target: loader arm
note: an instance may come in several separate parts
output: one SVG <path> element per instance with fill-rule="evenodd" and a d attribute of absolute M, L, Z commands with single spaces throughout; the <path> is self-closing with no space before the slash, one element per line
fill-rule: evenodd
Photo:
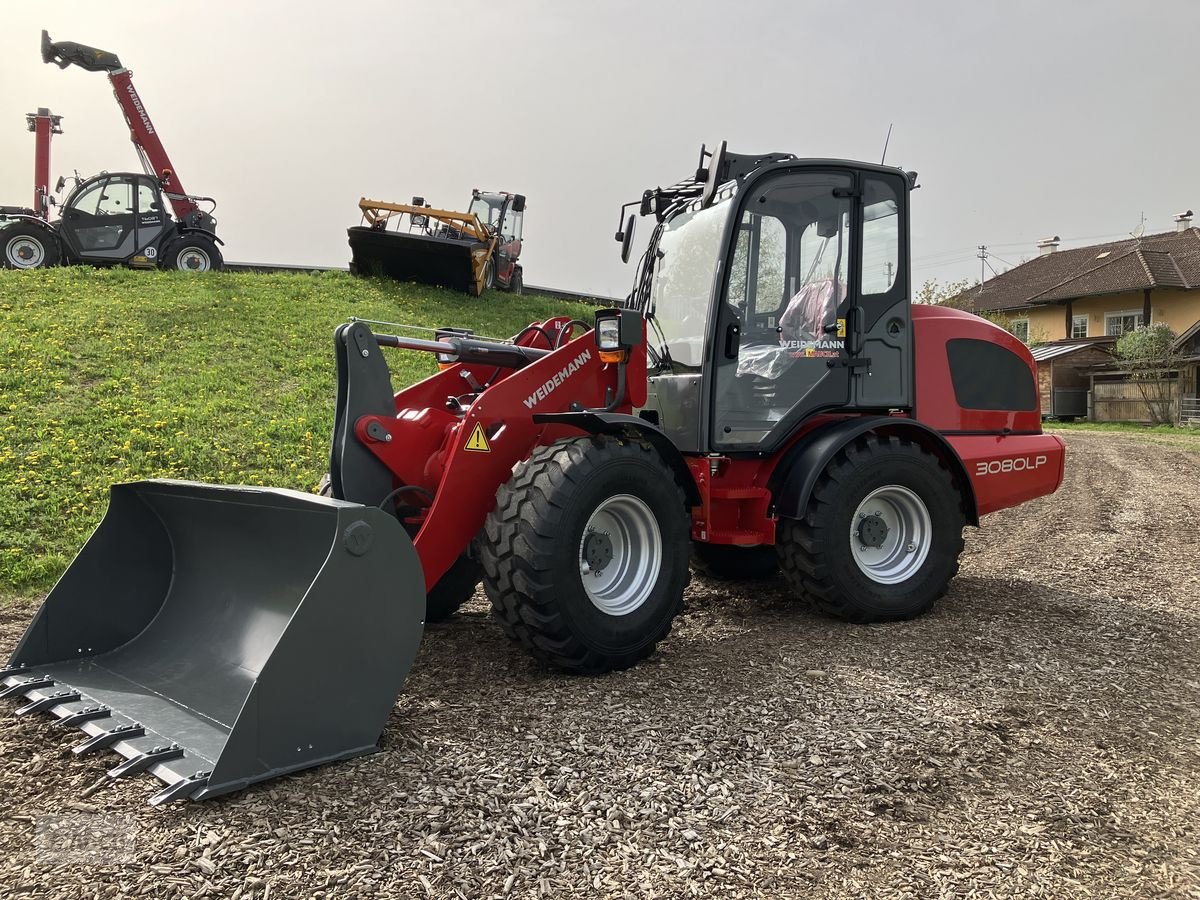
<path fill-rule="evenodd" d="M 198 207 L 195 197 L 187 193 L 132 81 L 132 72 L 123 67 L 116 54 L 72 42 L 52 42 L 47 32 L 42 31 L 42 61 L 64 68 L 75 65 L 88 71 L 106 72 L 115 96 L 130 131 L 130 136 L 146 173 L 159 180 L 178 220 L 182 223 L 213 230 L 213 223 L 210 213 Z"/>
<path fill-rule="evenodd" d="M 625 364 L 604 363 L 590 334 L 563 341 L 559 349 L 546 349 L 562 329 L 571 327 L 564 316 L 527 328 L 523 346 L 453 337 L 436 342 L 374 334 L 378 342 L 411 350 L 456 354 L 460 361 L 394 395 L 391 414 L 368 413 L 355 419 L 338 408 L 339 429 L 355 442 L 356 465 L 365 466 L 360 451 L 366 450 L 392 478 L 392 488 L 413 487 L 433 498 L 415 522 L 415 544 L 429 590 L 471 544 L 493 505 L 496 492 L 511 477 L 513 466 L 539 446 L 579 432 L 576 428 L 556 422 L 538 421 L 544 414 L 606 408 L 625 413 L 645 400 L 645 352 L 641 340 Z M 362 396 L 379 408 L 378 374 L 373 387 L 356 387 L 351 374 L 347 397 Z M 340 476 L 348 488 L 358 476 L 343 467 Z M 355 502 L 379 504 L 381 497 L 345 496 Z M 346 358 L 361 358 L 361 348 L 355 342 Z M 377 475 L 371 483 L 376 493 L 384 483 Z"/>

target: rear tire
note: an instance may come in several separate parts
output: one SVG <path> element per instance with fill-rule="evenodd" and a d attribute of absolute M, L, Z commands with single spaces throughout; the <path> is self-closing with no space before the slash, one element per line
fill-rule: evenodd
<path fill-rule="evenodd" d="M 479 543 L 484 587 L 503 630 L 538 659 L 572 673 L 595 674 L 630 667 L 651 654 L 668 632 L 681 607 L 687 572 L 689 522 L 684 496 L 671 470 L 652 447 L 605 436 L 569 439 L 539 449 L 515 467 L 513 476 L 497 493 L 496 507 L 487 518 Z"/>
<path fill-rule="evenodd" d="M 223 258 L 215 241 L 201 234 L 188 234 L 172 241 L 164 254 L 162 265 L 166 268 L 181 271 L 197 272 L 220 271 L 223 267 Z"/>
<path fill-rule="evenodd" d="M 60 249 L 55 236 L 48 230 L 37 225 L 18 223 L 0 229 L 0 261 L 5 269 L 32 269 L 49 267 L 57 264 L 60 259 Z"/>
<path fill-rule="evenodd" d="M 910 619 L 925 612 L 945 593 L 958 568 L 965 519 L 960 495 L 949 472 L 933 454 L 904 439 L 868 435 L 853 442 L 835 457 L 820 476 L 802 520 L 781 520 L 776 547 L 783 573 L 798 596 L 818 610 L 846 620 L 861 623 Z"/>
<path fill-rule="evenodd" d="M 465 602 L 472 598 L 482 576 L 482 570 L 479 562 L 466 554 L 462 554 L 427 595 L 426 614 L 425 621 L 433 623 L 444 622 L 452 617 Z"/>
<path fill-rule="evenodd" d="M 711 578 L 725 580 L 759 580 L 775 577 L 779 572 L 779 561 L 774 547 L 769 545 L 746 547 L 710 544 L 693 540 L 691 547 L 691 568 L 700 575 Z"/>

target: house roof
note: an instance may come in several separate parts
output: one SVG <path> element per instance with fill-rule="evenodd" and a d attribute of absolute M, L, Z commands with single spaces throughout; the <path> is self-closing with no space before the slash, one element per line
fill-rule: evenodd
<path fill-rule="evenodd" d="M 1056 344 L 1039 345 L 1031 348 L 1031 353 L 1035 362 L 1042 362 L 1075 352 L 1091 345 L 1079 343 Z"/>
<path fill-rule="evenodd" d="M 1200 228 L 1190 228 L 1184 231 L 1164 232 L 1131 239 L 1058 251 L 1042 255 L 999 275 L 968 292 L 975 309 L 985 311 L 1054 304 L 1084 297 L 1155 288 L 1200 289 Z"/>

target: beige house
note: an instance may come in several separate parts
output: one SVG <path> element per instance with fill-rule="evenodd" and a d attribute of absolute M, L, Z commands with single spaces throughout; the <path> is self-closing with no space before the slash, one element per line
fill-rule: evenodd
<path fill-rule="evenodd" d="M 969 299 L 976 312 L 1004 318 L 1013 333 L 1035 347 L 1044 413 L 1056 416 L 1087 415 L 1088 399 L 1096 373 L 1108 370 L 1100 379 L 1107 385 L 1120 377 L 1108 356 L 1119 335 L 1142 324 L 1165 322 L 1179 337 L 1191 333 L 1200 321 L 1200 229 L 1192 226 L 1192 212 L 1176 216 L 1177 230 L 1087 247 L 1060 250 L 1058 237 L 1039 242 L 1040 255 L 970 290 Z M 1178 374 L 1177 388 L 1181 402 L 1197 395 L 1196 366 L 1191 364 Z M 1125 403 L 1119 415 L 1128 417 L 1132 407 Z"/>

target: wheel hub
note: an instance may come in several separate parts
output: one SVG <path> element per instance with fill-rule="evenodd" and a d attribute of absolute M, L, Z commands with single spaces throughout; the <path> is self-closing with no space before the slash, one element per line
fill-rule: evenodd
<path fill-rule="evenodd" d="M 859 504 L 852 516 L 849 532 L 850 549 L 856 565 L 865 576 L 880 584 L 899 584 L 916 576 L 928 557 L 933 543 L 932 518 L 922 498 L 910 488 L 900 485 L 885 485 L 870 492 Z"/>
<path fill-rule="evenodd" d="M 889 532 L 888 526 L 882 517 L 872 514 L 859 519 L 858 530 L 859 540 L 863 546 L 870 548 L 877 548 L 882 546 L 886 540 Z"/>
<path fill-rule="evenodd" d="M 583 561 L 587 563 L 595 576 L 600 576 L 607 565 L 613 560 L 613 546 L 612 541 L 608 534 L 594 530 L 586 535 L 582 553 Z"/>
<path fill-rule="evenodd" d="M 653 511 L 641 498 L 628 494 L 619 494 L 607 498 L 596 507 L 585 526 L 579 544 L 578 563 L 582 586 L 593 605 L 603 613 L 614 616 L 628 615 L 644 605 L 658 580 L 663 562 L 663 547 L 661 533 Z"/>

